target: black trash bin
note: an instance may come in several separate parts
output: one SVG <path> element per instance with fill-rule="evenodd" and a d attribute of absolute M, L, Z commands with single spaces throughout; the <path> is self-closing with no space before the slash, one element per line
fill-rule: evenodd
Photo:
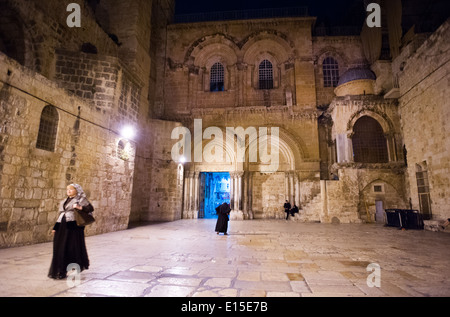
<path fill-rule="evenodd" d="M 401 227 L 401 220 L 399 216 L 399 212 L 395 209 L 385 209 L 386 217 L 386 225 L 388 226 L 397 227 Z"/>
<path fill-rule="evenodd" d="M 417 210 L 405 209 L 385 209 L 386 215 L 386 225 L 396 227 L 408 229 L 424 229 L 423 217 Z"/>

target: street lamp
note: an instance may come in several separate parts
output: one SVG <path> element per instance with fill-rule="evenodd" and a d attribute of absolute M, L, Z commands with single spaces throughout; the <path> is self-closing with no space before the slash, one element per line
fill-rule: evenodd
<path fill-rule="evenodd" d="M 127 125 L 128 126 L 124 126 L 120 132 L 120 135 L 124 138 L 128 140 L 135 138 L 136 132 L 134 128 L 134 127 Z"/>

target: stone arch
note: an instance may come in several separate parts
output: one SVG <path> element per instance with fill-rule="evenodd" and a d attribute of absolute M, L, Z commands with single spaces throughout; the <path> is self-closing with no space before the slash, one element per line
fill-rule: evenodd
<path fill-rule="evenodd" d="M 335 59 L 338 62 L 339 66 L 339 70 L 341 74 L 348 68 L 349 62 L 348 58 L 339 51 L 334 47 L 330 46 L 327 46 L 320 50 L 316 56 L 317 65 L 321 68 L 323 64 L 323 62 L 327 57 L 331 57 Z"/>
<path fill-rule="evenodd" d="M 289 60 L 291 56 L 290 47 L 288 47 L 278 40 L 271 37 L 268 38 L 264 38 L 257 41 L 248 46 L 243 48 L 243 61 L 248 64 L 252 65 L 256 65 L 263 58 L 270 56 L 273 62 L 279 65 L 283 64 Z"/>
<path fill-rule="evenodd" d="M 383 201 L 383 209 L 396 208 L 402 209 L 407 207 L 406 199 L 399 188 L 401 188 L 402 184 L 396 184 L 382 175 L 381 175 L 369 181 L 364 185 L 360 191 L 360 197 L 359 212 L 361 219 L 364 219 L 369 222 L 372 222 L 376 220 L 376 208 L 375 201 Z M 375 186 L 381 188 L 377 191 L 375 191 Z M 402 181 L 400 177 L 398 181 Z"/>
<path fill-rule="evenodd" d="M 325 87 L 324 82 L 323 65 L 326 58 L 332 58 L 338 63 L 338 68 L 339 78 L 348 68 L 349 61 L 348 61 L 347 57 L 333 47 L 328 46 L 319 51 L 319 52 L 316 56 L 316 64 L 317 68 L 316 73 L 317 79 L 321 86 L 321 87 Z M 332 86 L 328 88 L 332 88 Z"/>
<path fill-rule="evenodd" d="M 216 36 L 209 37 L 200 43 L 198 43 L 189 50 L 190 55 L 186 57 L 186 62 L 188 65 L 200 70 L 200 74 L 203 78 L 203 91 L 209 91 L 210 79 L 210 72 L 211 68 L 214 64 L 219 63 L 224 67 L 224 89 L 225 91 L 229 89 L 233 86 L 233 77 L 234 69 L 238 59 L 235 44 L 229 40 L 220 35 L 214 35 Z"/>
<path fill-rule="evenodd" d="M 381 126 L 385 134 L 390 134 L 394 132 L 394 130 L 393 125 L 391 121 L 386 115 L 372 110 L 363 109 L 354 113 L 350 118 L 350 119 L 347 124 L 347 131 L 350 135 L 352 133 L 354 125 L 355 125 L 356 121 L 362 117 L 367 116 L 372 118 L 376 120 Z"/>
<path fill-rule="evenodd" d="M 356 120 L 353 126 L 352 139 L 352 144 L 354 159 L 355 162 L 368 163 L 387 163 L 389 159 L 387 140 L 383 129 L 376 119 L 370 116 L 362 116 Z"/>
<path fill-rule="evenodd" d="M 236 52 L 233 48 L 223 43 L 209 43 L 208 45 L 204 46 L 200 49 L 192 52 L 196 54 L 191 56 L 193 64 L 197 67 L 203 68 L 210 68 L 214 63 L 219 62 L 227 66 L 231 66 L 237 63 L 237 57 Z"/>
<path fill-rule="evenodd" d="M 225 127 L 211 127 L 221 131 L 218 137 L 214 132 L 216 130 L 203 130 L 202 135 L 202 139 L 196 140 L 192 139 L 191 143 L 192 149 L 192 163 L 196 166 L 212 164 L 216 166 L 223 165 L 223 169 L 234 171 L 242 170 L 248 167 L 250 152 L 257 153 L 257 162 L 251 163 L 260 163 L 259 153 L 260 154 L 259 142 L 261 142 L 262 131 L 257 126 L 253 131 L 257 134 L 252 136 L 244 135 L 249 140 L 244 143 L 237 134 L 228 133 Z M 289 170 L 296 170 L 307 156 L 307 152 L 305 151 L 303 142 L 296 139 L 288 132 L 277 127 L 279 140 L 278 148 L 279 152 L 282 157 L 282 161 L 288 163 L 283 166 Z M 204 156 L 210 153 L 215 152 L 216 148 L 220 150 L 221 154 L 219 161 L 213 159 L 213 156 L 208 158 Z M 201 162 L 195 162 L 195 151 L 201 151 Z M 237 149 L 237 144 L 244 144 L 241 155 L 244 157 L 238 158 L 239 153 Z M 269 137 L 273 135 L 269 127 L 267 134 Z M 247 130 L 243 128 L 244 131 L 251 132 L 251 130 Z M 211 134 L 215 136 L 210 138 Z"/>
<path fill-rule="evenodd" d="M 274 30 L 264 30 L 262 31 L 258 31 L 251 34 L 237 45 L 243 50 L 241 51 L 245 52 L 255 43 L 262 40 L 270 39 L 279 44 L 283 47 L 286 52 L 291 52 L 295 50 L 295 46 L 293 42 L 289 40 L 288 36 L 281 32 Z"/>
<path fill-rule="evenodd" d="M 193 151 L 191 167 L 192 170 L 203 170 L 226 171 L 235 171 L 239 169 L 239 162 L 237 159 L 236 152 L 230 145 L 233 143 L 227 142 L 226 128 L 222 127 L 212 127 L 214 128 L 218 128 L 221 132 L 222 139 L 211 131 L 214 136 L 214 139 L 210 138 L 205 138 L 205 133 L 207 130 L 202 131 L 202 139 L 198 140 L 192 139 L 192 149 Z M 222 154 L 218 161 L 213 159 L 213 157 L 207 157 L 212 151 L 213 148 L 215 150 L 219 149 Z M 196 156 L 195 151 L 201 151 L 201 162 L 196 162 Z M 204 168 L 208 165 L 208 168 Z"/>
<path fill-rule="evenodd" d="M 0 21 L 0 50 L 6 55 L 26 67 L 33 69 L 40 65 L 35 65 L 32 41 L 31 35 L 26 31 L 24 22 L 18 13 L 6 3 L 2 2 L 0 5 L 0 12 L 2 12 L 2 18 Z"/>
<path fill-rule="evenodd" d="M 306 156 L 303 142 L 296 141 L 291 134 L 283 129 L 279 128 L 279 137 L 278 148 L 279 152 L 282 156 L 279 162 L 287 162 L 281 166 L 284 170 L 288 170 L 292 171 L 298 169 L 300 164 Z M 250 143 L 246 146 L 246 157 L 245 166 L 248 170 L 248 165 L 252 163 L 248 159 L 251 152 L 257 150 L 259 154 L 259 147 L 260 138 L 258 137 L 254 142 Z M 273 133 L 268 132 L 269 136 Z"/>
<path fill-rule="evenodd" d="M 259 65 L 263 60 L 267 60 L 272 64 L 273 70 L 273 88 L 279 88 L 281 85 L 281 80 L 283 76 L 284 69 L 283 65 L 289 62 L 292 58 L 294 48 L 282 37 L 280 37 L 278 33 L 267 31 L 263 31 L 248 39 L 248 41 L 242 46 L 242 58 L 244 63 L 250 66 L 250 70 L 252 75 L 252 87 L 258 88 L 259 70 Z"/>
<path fill-rule="evenodd" d="M 235 43 L 232 38 L 224 34 L 218 33 L 217 34 L 209 35 L 197 40 L 190 46 L 185 55 L 184 63 L 194 62 L 198 66 L 202 67 L 205 62 L 208 58 L 202 57 L 201 56 L 215 55 L 219 54 L 222 58 L 227 59 L 235 60 L 232 64 L 236 63 L 237 57 L 237 52 L 239 51 L 239 47 Z M 221 50 L 217 50 L 217 48 L 225 49 L 225 52 L 221 52 Z M 206 51 L 204 49 L 210 47 Z"/>

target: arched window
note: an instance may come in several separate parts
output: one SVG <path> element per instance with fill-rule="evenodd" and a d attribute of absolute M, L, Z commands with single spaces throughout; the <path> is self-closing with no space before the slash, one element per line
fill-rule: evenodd
<path fill-rule="evenodd" d="M 58 113 L 55 107 L 50 105 L 46 105 L 43 110 L 41 114 L 40 123 L 36 147 L 37 148 L 53 152 L 55 149 L 57 130 L 59 118 Z"/>
<path fill-rule="evenodd" d="M 210 90 L 211 92 L 220 91 L 224 91 L 224 67 L 221 63 L 217 62 L 211 67 L 210 74 Z"/>
<path fill-rule="evenodd" d="M 339 81 L 339 67 L 338 63 L 335 59 L 331 57 L 328 57 L 324 59 L 323 64 L 323 69 L 324 87 L 337 87 L 337 85 Z"/>
<path fill-rule="evenodd" d="M 388 162 L 388 155 L 386 139 L 381 125 L 374 119 L 367 116 L 363 116 L 356 121 L 353 130 L 354 132 L 352 140 L 354 159 L 355 162 L 370 163 L 384 163 Z"/>
<path fill-rule="evenodd" d="M 421 163 L 423 165 L 416 164 L 416 176 L 417 186 L 419 198 L 420 210 L 423 215 L 423 219 L 427 220 L 431 219 L 432 214 L 431 209 L 431 204 L 429 184 L 427 165 L 425 161 Z"/>
<path fill-rule="evenodd" d="M 273 87 L 273 67 L 271 62 L 267 60 L 264 60 L 260 63 L 259 68 L 259 89 L 272 89 Z"/>

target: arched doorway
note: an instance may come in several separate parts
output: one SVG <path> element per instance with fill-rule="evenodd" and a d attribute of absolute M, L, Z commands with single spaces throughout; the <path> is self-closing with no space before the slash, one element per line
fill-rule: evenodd
<path fill-rule="evenodd" d="M 388 151 L 386 138 L 382 128 L 378 121 L 368 116 L 363 116 L 356 121 L 353 130 L 354 134 L 352 139 L 354 162 L 367 163 L 388 163 Z"/>
<path fill-rule="evenodd" d="M 184 181 L 184 196 L 183 219 L 205 218 L 214 216 L 215 206 L 224 201 L 229 202 L 231 207 L 230 220 L 238 220 L 260 218 L 284 218 L 283 204 L 285 200 L 289 200 L 292 205 L 297 204 L 300 208 L 300 173 L 297 169 L 296 162 L 301 166 L 302 153 L 299 149 L 301 145 L 285 131 L 279 133 L 279 128 L 268 128 L 262 127 L 243 131 L 234 137 L 229 137 L 227 133 L 215 131 L 215 139 L 209 138 L 201 141 L 201 147 L 197 147 L 194 140 L 194 146 L 202 155 L 202 159 L 186 164 L 186 171 Z M 230 193 L 216 190 L 221 187 L 222 183 L 226 185 Z M 249 136 L 248 142 L 243 136 Z M 250 130 L 256 132 L 249 135 Z"/>
<path fill-rule="evenodd" d="M 230 173 L 226 172 L 201 172 L 200 175 L 200 193 L 199 198 L 200 202 L 198 218 L 203 218 L 208 219 L 213 218 L 217 218 L 216 210 L 215 209 L 223 203 L 225 202 L 229 204 L 230 202 Z"/>

